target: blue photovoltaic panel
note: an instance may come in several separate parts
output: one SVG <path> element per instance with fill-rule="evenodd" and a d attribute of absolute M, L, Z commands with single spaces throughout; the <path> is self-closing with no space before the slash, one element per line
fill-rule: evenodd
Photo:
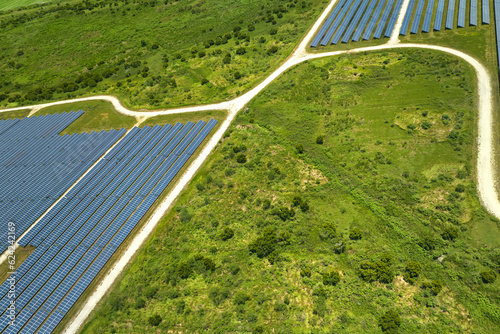
<path fill-rule="evenodd" d="M 472 26 L 476 26 L 477 24 L 477 11 L 478 13 L 477 4 L 477 0 L 470 0 L 470 20 L 469 24 Z"/>
<path fill-rule="evenodd" d="M 436 13 L 434 24 L 434 30 L 436 31 L 440 31 L 442 22 L 442 16 L 443 18 L 445 0 L 438 0 L 438 4 L 437 8 Z"/>
<path fill-rule="evenodd" d="M 403 1 L 404 0 L 398 0 L 396 3 L 396 5 L 393 11 L 390 19 L 385 32 L 384 35 L 386 37 L 391 37 L 392 32 L 394 29 L 395 24 L 400 12 Z"/>
<path fill-rule="evenodd" d="M 321 45 L 324 46 L 328 45 L 332 37 L 335 32 L 351 6 L 353 4 L 354 0 L 346 0 L 340 12 L 325 35 L 321 41 Z"/>
<path fill-rule="evenodd" d="M 465 27 L 465 20 L 466 4 L 466 0 L 459 0 L 459 4 L 458 19 L 457 26 L 462 28 Z"/>
<path fill-rule="evenodd" d="M 342 38 L 342 43 L 347 43 L 359 22 L 363 13 L 365 10 L 369 2 L 369 0 L 363 0 L 362 4 L 359 6 L 353 19 L 350 23 L 347 29 Z"/>
<path fill-rule="evenodd" d="M 361 0 L 355 0 L 353 4 L 347 13 L 344 17 L 338 29 L 334 35 L 331 44 L 337 44 L 340 39 L 344 33 L 347 27 L 359 6 L 361 2 Z"/>
<path fill-rule="evenodd" d="M 388 0 L 388 2 L 385 7 L 381 18 L 376 30 L 375 29 L 374 38 L 376 39 L 380 38 L 387 21 L 391 12 L 394 2 L 394 0 Z"/>
<path fill-rule="evenodd" d="M 333 21 L 338 13 L 340 11 L 346 0 L 340 0 L 338 4 L 336 5 L 331 14 L 320 29 L 320 30 L 316 35 L 311 44 L 311 47 L 317 47 L 317 46 L 323 37 L 325 33 L 330 26 Z"/>
<path fill-rule="evenodd" d="M 400 31 L 400 35 L 405 35 L 407 34 L 407 30 L 412 16 L 413 10 L 414 5 L 416 0 L 410 0 L 407 10 L 404 17 Z"/>
<path fill-rule="evenodd" d="M 482 0 L 482 23 L 484 24 L 488 24 L 490 23 L 489 14 L 489 0 Z"/>
<path fill-rule="evenodd" d="M 423 9 L 424 8 L 425 0 L 419 0 L 413 22 L 411 28 L 411 34 L 417 34 L 418 32 L 419 27 Z"/>
<path fill-rule="evenodd" d="M 376 5 L 378 0 L 371 0 L 369 4 L 368 8 L 362 18 L 360 23 L 356 29 L 356 30 L 352 39 L 353 41 L 357 42 L 361 36 L 362 33 Z"/>
<path fill-rule="evenodd" d="M 431 21 L 433 10 L 434 4 L 434 0 L 428 0 L 428 4 L 427 6 L 423 24 L 422 31 L 423 32 L 428 33 L 430 28 Z"/>
<path fill-rule="evenodd" d="M 445 24 L 445 28 L 448 29 L 453 29 L 453 24 L 455 5 L 455 0 L 449 0 L 448 4 L 447 15 Z"/>
<path fill-rule="evenodd" d="M 363 40 L 369 40 L 374 29 L 377 21 L 381 14 L 382 10 L 383 9 L 386 2 L 385 0 L 379 0 L 379 2 L 376 8 L 374 13 L 371 18 L 363 36 Z"/>

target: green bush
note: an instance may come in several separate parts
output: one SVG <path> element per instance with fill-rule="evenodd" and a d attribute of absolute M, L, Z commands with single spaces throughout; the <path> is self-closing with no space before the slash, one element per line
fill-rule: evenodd
<path fill-rule="evenodd" d="M 484 283 L 494 283 L 497 277 L 497 275 L 495 271 L 491 270 L 489 271 L 484 271 L 480 273 L 480 275 Z"/>
<path fill-rule="evenodd" d="M 157 326 L 161 323 L 162 319 L 162 317 L 160 315 L 156 314 L 154 315 L 149 317 L 148 319 L 148 323 L 152 326 Z"/>
<path fill-rule="evenodd" d="M 224 301 L 230 297 L 230 292 L 228 288 L 223 288 L 216 286 L 210 289 L 209 293 L 209 297 L 216 306 L 217 306 L 221 305 Z"/>
<path fill-rule="evenodd" d="M 387 333 L 397 333 L 398 330 L 401 324 L 401 320 L 399 314 L 394 310 L 392 309 L 388 311 L 380 318 L 379 325 L 381 328 L 382 332 Z"/>
<path fill-rule="evenodd" d="M 296 150 L 298 154 L 300 154 L 304 153 L 304 148 L 302 144 L 297 144 L 295 147 Z"/>
<path fill-rule="evenodd" d="M 465 186 L 462 184 L 458 184 L 455 189 L 455 192 L 462 193 L 465 191 Z"/>
<path fill-rule="evenodd" d="M 323 225 L 319 235 L 322 240 L 330 240 L 336 237 L 336 227 L 335 223 L 331 222 L 327 222 L 323 224 Z"/>
<path fill-rule="evenodd" d="M 290 208 L 284 207 L 276 208 L 276 207 L 271 211 L 271 215 L 275 215 L 279 217 L 282 221 L 285 221 L 294 217 L 295 216 L 295 212 L 294 210 Z"/>
<path fill-rule="evenodd" d="M 209 83 L 209 80 L 205 78 L 201 80 L 201 85 L 204 85 Z"/>
<path fill-rule="evenodd" d="M 187 263 L 183 262 L 181 262 L 177 267 L 177 272 L 180 278 L 184 279 L 188 278 L 191 274 L 192 272 L 192 268 Z"/>
<path fill-rule="evenodd" d="M 323 276 L 323 284 L 326 285 L 332 285 L 334 286 L 340 282 L 340 275 L 338 271 L 331 271 L 327 273 L 324 273 Z"/>
<path fill-rule="evenodd" d="M 136 309 L 140 309 L 145 307 L 146 303 L 145 299 L 141 297 L 140 297 L 135 300 L 135 304 L 134 306 Z"/>
<path fill-rule="evenodd" d="M 150 286 L 146 288 L 144 292 L 144 297 L 146 297 L 148 299 L 153 299 L 156 294 L 158 290 L 158 288 L 153 286 Z"/>
<path fill-rule="evenodd" d="M 234 236 L 234 232 L 231 228 L 227 227 L 225 227 L 220 236 L 221 236 L 221 239 L 225 241 L 230 239 Z"/>
<path fill-rule="evenodd" d="M 362 238 L 362 234 L 363 234 L 362 230 L 356 227 L 352 229 L 351 230 L 349 233 L 349 238 L 352 240 L 360 240 Z"/>
<path fill-rule="evenodd" d="M 236 50 L 236 54 L 239 55 L 244 55 L 246 53 L 246 49 L 244 47 L 240 47 Z"/>
<path fill-rule="evenodd" d="M 252 298 L 249 295 L 244 292 L 239 291 L 241 292 L 236 293 L 233 300 L 235 305 L 243 305 Z"/>
<path fill-rule="evenodd" d="M 265 210 L 269 209 L 271 205 L 271 201 L 268 199 L 264 199 L 262 203 L 263 203 L 262 205 L 262 209 Z"/>
<path fill-rule="evenodd" d="M 312 274 L 311 269 L 306 267 L 307 268 L 302 268 L 300 271 L 300 276 L 303 277 L 311 277 Z"/>
<path fill-rule="evenodd" d="M 442 238 L 445 240 L 454 241 L 458 236 L 458 229 L 452 226 L 448 226 L 450 227 L 446 227 L 441 234 Z"/>
<path fill-rule="evenodd" d="M 316 140 L 316 144 L 323 144 L 324 142 L 324 136 L 322 135 L 318 135 L 320 136 L 317 136 Z"/>
<path fill-rule="evenodd" d="M 236 161 L 241 164 L 246 163 L 247 161 L 246 155 L 241 153 L 237 155 L 236 156 Z"/>
<path fill-rule="evenodd" d="M 430 129 L 432 125 L 431 123 L 427 121 L 423 121 L 421 125 L 422 129 L 426 130 Z"/>
<path fill-rule="evenodd" d="M 434 281 L 429 281 L 423 282 L 421 287 L 424 289 L 428 289 L 433 295 L 437 295 L 442 290 L 442 286 L 443 287 L 441 282 L 437 280 L 432 280 Z"/>
<path fill-rule="evenodd" d="M 263 231 L 261 236 L 249 244 L 249 251 L 256 254 L 260 258 L 266 257 L 274 251 L 276 246 L 276 231 L 270 227 L 266 227 Z"/>
<path fill-rule="evenodd" d="M 421 272 L 422 268 L 422 266 L 419 262 L 413 261 L 409 261 L 407 264 L 406 269 L 406 273 L 407 271 L 411 278 L 415 278 L 419 276 Z"/>

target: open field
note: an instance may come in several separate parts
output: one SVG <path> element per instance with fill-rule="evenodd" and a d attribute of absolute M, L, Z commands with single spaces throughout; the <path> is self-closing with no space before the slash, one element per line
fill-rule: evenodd
<path fill-rule="evenodd" d="M 8 112 L 4 112 L 0 113 L 0 120 L 4 120 L 18 118 L 20 119 L 25 117 L 29 115 L 30 111 L 29 109 L 25 109 L 27 110 L 14 111 Z"/>
<path fill-rule="evenodd" d="M 0 11 L 5 10 L 13 9 L 17 8 L 34 4 L 44 3 L 48 3 L 52 1 L 50 0 L 3 0 L 0 4 Z"/>
<path fill-rule="evenodd" d="M 491 285 L 481 283 L 480 271 L 499 268 L 499 252 L 496 241 L 500 236 L 498 222 L 489 216 L 479 204 L 474 183 L 474 139 L 475 119 L 474 78 L 472 70 L 463 62 L 436 52 L 413 50 L 397 52 L 379 52 L 313 61 L 290 70 L 252 101 L 176 205 L 159 226 L 155 234 L 112 292 L 97 310 L 83 332 L 149 332 L 155 330 L 149 320 L 156 314 L 162 318 L 157 330 L 179 332 L 270 332 L 297 333 L 310 332 L 377 333 L 379 316 L 394 306 L 402 316 L 401 332 L 494 332 L 499 323 L 498 281 Z M 390 283 L 369 283 L 360 278 L 359 268 L 362 263 L 389 259 Z M 424 268 L 414 284 L 407 283 L 402 279 L 408 261 L 418 261 Z M 336 286 L 325 286 L 323 273 L 339 270 L 341 279 Z M 429 279 L 443 282 L 443 290 L 435 296 L 422 286 Z M 362 231 L 362 240 L 353 240 L 349 236 L 354 227 Z M 209 258 L 215 262 L 215 270 L 205 264 Z M 309 205 L 301 205 L 293 199 L 298 196 Z"/>
<path fill-rule="evenodd" d="M 62 132 L 61 135 L 68 134 L 77 133 L 106 130 L 115 129 L 117 130 L 121 128 L 130 129 L 138 122 L 134 117 L 124 115 L 117 112 L 114 108 L 111 103 L 103 101 L 88 101 L 86 102 L 80 102 L 44 108 L 36 112 L 34 116 L 82 110 L 86 112 Z"/>
<path fill-rule="evenodd" d="M 0 54 L 0 87 L 0 107 L 20 105 L 103 93 L 117 95 L 128 107 L 149 109 L 214 102 L 236 97 L 259 82 L 286 58 L 314 21 L 326 2 L 322 0 L 294 1 L 282 2 L 277 0 L 267 1 L 250 0 L 243 5 L 234 4 L 229 6 L 224 2 L 212 0 L 192 0 L 169 2 L 158 1 L 148 2 L 139 1 L 121 2 L 106 0 L 99 2 L 72 1 L 56 6 L 46 6 L 42 9 L 28 10 L 0 17 L 0 40 L 4 46 Z M 17 36 L 14 41 L 8 36 Z"/>

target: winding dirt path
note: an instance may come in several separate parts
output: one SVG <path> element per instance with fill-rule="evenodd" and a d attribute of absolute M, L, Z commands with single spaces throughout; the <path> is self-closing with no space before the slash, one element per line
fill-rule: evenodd
<path fill-rule="evenodd" d="M 494 170 L 493 147 L 493 125 L 492 94 L 491 77 L 485 67 L 474 58 L 460 51 L 445 47 L 422 44 L 400 44 L 398 36 L 409 0 L 404 0 L 398 19 L 391 37 L 386 44 L 378 46 L 360 48 L 346 51 L 339 51 L 311 54 L 306 51 L 309 43 L 337 1 L 332 0 L 293 53 L 279 68 L 251 90 L 239 97 L 230 101 L 204 105 L 146 112 L 139 112 L 130 110 L 123 106 L 117 98 L 113 96 L 102 95 L 28 106 L 0 110 L 2 112 L 26 109 L 32 109 L 32 114 L 40 109 L 51 106 L 83 101 L 96 100 L 103 100 L 111 102 L 118 112 L 141 119 L 161 115 L 212 110 L 229 110 L 228 116 L 218 130 L 211 138 L 198 157 L 191 163 L 174 188 L 160 204 L 152 216 L 136 234 L 129 246 L 104 278 L 77 315 L 66 329 L 64 333 L 76 333 L 83 324 L 89 315 L 117 278 L 137 251 L 149 237 L 160 220 L 208 157 L 240 110 L 268 85 L 289 68 L 306 61 L 319 58 L 336 56 L 343 54 L 382 50 L 409 48 L 431 49 L 451 54 L 468 62 L 475 70 L 478 83 L 478 157 L 477 161 L 478 181 L 478 190 L 481 201 L 488 211 L 500 219 L 500 204 L 494 184 L 496 177 Z"/>

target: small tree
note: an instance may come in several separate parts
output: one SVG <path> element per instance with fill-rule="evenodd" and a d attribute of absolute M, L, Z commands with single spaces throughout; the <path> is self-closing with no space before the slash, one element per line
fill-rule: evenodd
<path fill-rule="evenodd" d="M 149 317 L 148 319 L 148 323 L 152 326 L 157 326 L 161 323 L 162 319 L 160 315 L 156 314 L 154 315 Z"/>
<path fill-rule="evenodd" d="M 323 284 L 326 285 L 332 285 L 334 286 L 340 282 L 340 275 L 338 271 L 331 271 L 327 273 L 324 273 L 323 276 Z"/>
<path fill-rule="evenodd" d="M 362 230 L 356 227 L 350 230 L 349 237 L 351 240 L 360 240 L 362 238 L 362 234 L 363 234 Z"/>
<path fill-rule="evenodd" d="M 234 232 L 231 228 L 227 227 L 225 227 L 221 234 L 221 239 L 225 241 L 230 239 L 234 236 Z"/>
<path fill-rule="evenodd" d="M 497 275 L 495 271 L 489 270 L 491 271 L 484 271 L 480 273 L 480 275 L 484 283 L 494 283 L 497 277 Z"/>
<path fill-rule="evenodd" d="M 244 47 L 240 47 L 236 50 L 236 54 L 241 55 L 245 54 L 246 53 L 246 49 Z"/>
<path fill-rule="evenodd" d="M 452 226 L 449 226 L 444 229 L 441 235 L 444 240 L 448 240 L 453 241 L 458 237 L 458 229 Z"/>
<path fill-rule="evenodd" d="M 380 318 L 379 325 L 380 326 L 383 332 L 390 333 L 396 333 L 398 330 L 401 323 L 401 320 L 399 314 L 394 310 L 392 309 L 388 311 Z"/>
<path fill-rule="evenodd" d="M 236 157 L 236 161 L 241 164 L 246 163 L 247 160 L 245 154 L 238 154 Z"/>
<path fill-rule="evenodd" d="M 317 135 L 316 142 L 318 144 L 323 144 L 324 142 L 324 137 L 323 135 L 319 135 L 318 137 Z"/>

